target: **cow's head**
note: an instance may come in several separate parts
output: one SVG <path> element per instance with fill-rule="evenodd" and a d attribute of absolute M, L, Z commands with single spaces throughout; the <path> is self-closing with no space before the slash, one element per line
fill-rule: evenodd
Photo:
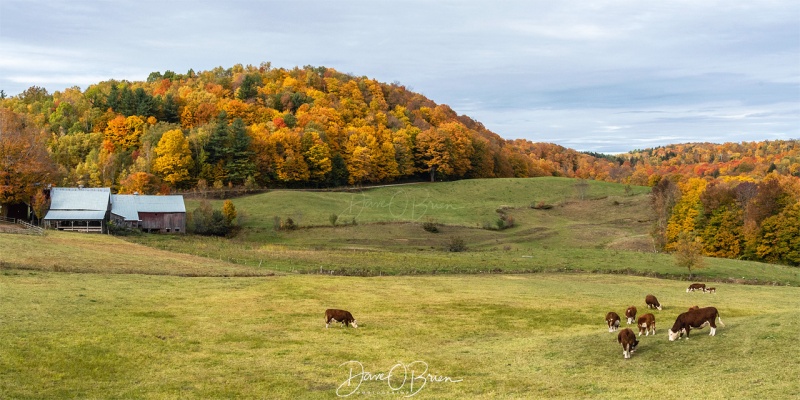
<path fill-rule="evenodd" d="M 636 339 L 635 338 L 631 346 L 630 350 L 631 352 L 635 351 L 639 343 L 640 342 Z"/>
<path fill-rule="evenodd" d="M 354 320 L 350 323 L 352 327 L 356 328 L 358 327 L 357 322 L 358 321 Z"/>
<path fill-rule="evenodd" d="M 684 331 L 683 329 L 682 329 L 677 332 L 673 332 L 671 328 L 668 332 L 669 341 L 673 341 L 681 338 Z"/>

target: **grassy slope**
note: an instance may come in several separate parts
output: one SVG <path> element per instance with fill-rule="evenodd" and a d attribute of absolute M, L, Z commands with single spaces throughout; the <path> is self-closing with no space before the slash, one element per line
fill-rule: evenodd
<path fill-rule="evenodd" d="M 431 185 L 442 204 L 460 204 L 465 207 L 436 207 L 435 221 L 448 223 L 440 234 L 428 234 L 414 221 L 385 223 L 378 212 L 354 226 L 273 232 L 269 215 L 316 215 L 327 225 L 327 216 L 341 204 L 323 199 L 349 194 L 278 192 L 235 200 L 247 223 L 242 235 L 234 240 L 151 235 L 135 238 L 151 248 L 107 236 L 52 232 L 43 237 L 0 234 L 0 398 L 306 398 L 335 397 L 335 388 L 347 378 L 346 361 L 359 360 L 369 372 L 385 373 L 398 362 L 425 361 L 433 374 L 464 380 L 458 383 L 428 383 L 417 398 L 640 398 L 643 392 L 657 398 L 673 396 L 676 387 L 702 387 L 704 398 L 791 398 L 799 396 L 800 348 L 797 343 L 799 294 L 796 287 L 753 286 L 717 283 L 718 294 L 685 293 L 686 282 L 616 275 L 563 274 L 348 277 L 289 275 L 227 278 L 282 271 L 346 270 L 355 274 L 398 274 L 489 271 L 632 270 L 642 273 L 681 274 L 668 255 L 637 251 L 647 249 L 646 196 L 626 196 L 619 185 L 593 187 L 591 202 L 567 201 L 574 181 L 550 179 L 520 181 L 525 190 L 511 190 L 505 201 L 484 199 L 460 186 L 474 182 Z M 606 331 L 602 317 L 611 309 L 621 314 L 629 304 L 643 309 L 643 296 L 654 292 L 666 307 L 656 313 L 658 336 L 644 338 L 632 360 L 624 360 L 614 335 Z M 698 280 L 745 278 L 799 285 L 798 269 L 732 260 L 711 259 Z M 702 330 L 689 341 L 669 343 L 665 334 L 677 314 L 693 304 L 718 306 L 726 324 L 713 339 Z M 362 324 L 359 329 L 323 329 L 322 311 L 330 306 L 351 309 Z M 500 232 L 475 229 L 501 205 L 510 206 L 519 226 Z M 471 250 L 463 254 L 440 251 L 450 234 L 466 237 Z M 383 382 L 367 382 L 361 389 L 367 398 L 384 398 L 391 392 Z M 530 210 L 527 205 L 540 199 L 560 205 L 550 210 Z M 486 181 L 493 193 L 516 181 Z M 392 196 L 396 188 L 384 188 L 370 205 Z M 189 278 L 164 274 L 213 277 Z M 465 211 L 472 202 L 483 205 Z"/>
<path fill-rule="evenodd" d="M 584 202 L 577 199 L 576 180 L 561 178 L 475 180 L 379 188 L 359 193 L 277 191 L 235 199 L 234 203 L 242 217 L 243 231 L 234 239 L 148 235 L 131 239 L 152 247 L 285 271 L 322 272 L 357 275 L 437 273 L 477 273 L 491 271 L 515 272 L 575 269 L 590 271 L 628 271 L 638 274 L 683 277 L 688 271 L 675 267 L 671 255 L 652 253 L 652 242 L 648 234 L 651 224 L 647 188 L 633 186 L 627 194 L 624 185 L 590 181 Z M 741 280 L 800 285 L 800 269 L 724 259 L 708 259 L 708 267 L 696 272 L 698 279 L 730 281 Z M 517 226 L 500 232 L 479 228 L 498 219 L 496 211 L 502 205 L 515 220 Z M 274 231 L 273 216 L 293 219 L 303 227 L 315 227 L 293 231 Z M 464 253 L 450 253 L 443 251 L 452 237 L 462 237 L 471 251 Z M 330 226 L 329 218 L 332 213 L 346 223 L 356 216 L 359 225 Z M 437 234 L 423 231 L 421 222 L 430 220 L 442 224 Z M 556 206 L 548 210 L 536 210 L 528 207 L 541 201 Z M 197 206 L 195 201 L 187 204 L 189 210 Z"/>
<path fill-rule="evenodd" d="M 72 272 L 127 273 L 194 276 L 249 276 L 271 274 L 268 270 L 236 265 L 218 260 L 154 249 L 106 235 L 98 235 L 53 231 L 49 231 L 43 236 L 38 236 L 11 234 L 0 234 L 0 269 L 21 269 Z"/>
<path fill-rule="evenodd" d="M 650 278 L 570 274 L 361 278 L 357 277 L 287 276 L 239 278 L 188 278 L 164 276 L 59 273 L 30 271 L 4 271 L 0 276 L 0 339 L 0 394 L 6 398 L 334 398 L 336 387 L 349 376 L 344 361 L 357 360 L 373 373 L 385 373 L 398 362 L 425 361 L 434 375 L 464 380 L 457 383 L 428 382 L 417 398 L 640 398 L 643 392 L 654 398 L 672 397 L 676 387 L 699 387 L 704 398 L 796 398 L 800 393 L 800 348 L 796 339 L 800 321 L 793 316 L 800 307 L 799 288 L 720 284 L 718 294 L 684 293 L 684 283 Z M 621 314 L 629 304 L 643 309 L 644 294 L 656 293 L 666 308 L 656 312 L 657 337 L 641 337 L 640 347 L 631 360 L 624 360 L 614 334 L 608 333 L 602 318 L 611 309 Z M 666 331 L 677 314 L 694 304 L 717 306 L 725 323 L 715 338 L 707 336 L 708 328 L 695 333 L 689 341 L 667 342 Z M 324 328 L 322 313 L 327 306 L 351 309 L 362 325 L 357 329 Z M 364 382 L 358 398 L 385 398 L 389 390 L 384 382 Z"/>

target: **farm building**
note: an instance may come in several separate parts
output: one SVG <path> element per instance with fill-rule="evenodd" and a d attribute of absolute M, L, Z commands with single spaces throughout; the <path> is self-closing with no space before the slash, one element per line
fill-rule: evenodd
<path fill-rule="evenodd" d="M 151 196 L 150 195 L 111 195 L 111 219 L 117 225 L 154 233 L 184 233 L 186 229 L 186 211 L 183 196 L 179 195 Z"/>
<path fill-rule="evenodd" d="M 50 196 L 51 201 L 49 210 L 44 218 L 45 226 L 51 228 L 61 230 L 102 233 L 106 231 L 106 221 L 108 221 L 110 206 L 110 188 L 62 188 L 56 187 L 51 189 Z"/>

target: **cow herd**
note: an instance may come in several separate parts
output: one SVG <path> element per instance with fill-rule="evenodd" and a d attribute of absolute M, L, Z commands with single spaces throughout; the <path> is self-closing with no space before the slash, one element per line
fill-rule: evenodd
<path fill-rule="evenodd" d="M 724 327 L 718 311 L 715 307 L 707 307 L 701 308 L 695 305 L 679 315 L 668 333 L 669 342 L 681 338 L 685 333 L 687 341 L 692 328 L 699 329 L 710 326 L 710 336 L 716 336 L 716 320 Z M 624 311 L 628 326 L 635 322 L 638 329 L 638 336 L 644 335 L 648 336 L 656 334 L 656 319 L 654 313 L 647 313 L 636 319 L 637 311 L 636 306 L 630 306 Z M 350 326 L 357 328 L 357 322 L 349 311 L 338 309 L 326 309 L 325 314 L 326 329 L 332 323 L 342 323 L 345 327 Z M 617 336 L 618 343 L 622 345 L 624 358 L 628 359 L 636 349 L 639 343 L 637 336 L 632 329 L 626 327 L 619 332 Z M 609 332 L 614 332 L 619 330 L 621 318 L 615 311 L 609 311 L 605 318 Z M 654 295 L 648 294 L 645 298 L 645 303 L 648 309 L 662 310 L 662 305 Z M 716 288 L 706 288 L 706 284 L 694 283 L 687 288 L 687 293 L 699 290 L 705 293 L 716 293 Z"/>
<path fill-rule="evenodd" d="M 701 308 L 695 305 L 691 307 L 685 312 L 679 314 L 668 334 L 669 341 L 680 339 L 685 334 L 688 341 L 691 328 L 700 329 L 710 325 L 710 336 L 716 336 L 716 320 L 724 327 L 718 311 L 715 307 L 707 307 Z M 648 313 L 636 318 L 637 309 L 634 305 L 626 308 L 625 315 L 628 325 L 635 323 L 638 329 L 638 336 L 651 334 L 655 337 L 656 329 L 656 320 L 654 314 Z M 632 329 L 626 327 L 618 333 L 617 340 L 623 349 L 623 357 L 628 360 L 639 344 L 637 336 Z M 612 311 L 607 313 L 606 321 L 610 333 L 619 330 L 620 318 L 616 312 Z M 701 291 L 705 293 L 716 293 L 716 288 L 708 288 L 702 283 L 692 283 L 685 292 Z M 654 295 L 648 294 L 645 298 L 645 303 L 648 309 L 662 310 L 662 306 Z"/>

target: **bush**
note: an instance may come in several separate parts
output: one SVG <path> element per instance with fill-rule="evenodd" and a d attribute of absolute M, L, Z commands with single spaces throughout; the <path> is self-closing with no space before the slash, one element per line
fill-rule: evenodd
<path fill-rule="evenodd" d="M 204 201 L 192 212 L 188 227 L 190 232 L 200 235 L 213 236 L 226 236 L 232 231 L 233 225 L 225 216 L 221 210 L 214 210 L 208 201 Z"/>
<path fill-rule="evenodd" d="M 282 222 L 280 226 L 281 230 L 294 230 L 298 228 L 298 227 L 295 223 L 292 218 L 287 218 L 286 221 Z"/>
<path fill-rule="evenodd" d="M 142 233 L 139 230 L 130 228 L 126 226 L 119 225 L 112 220 L 107 223 L 107 227 L 108 231 L 111 235 L 118 236 L 126 236 L 133 235 Z"/>
<path fill-rule="evenodd" d="M 464 239 L 458 236 L 450 237 L 447 247 L 448 251 L 453 252 L 463 252 L 467 250 L 467 247 Z"/>
<path fill-rule="evenodd" d="M 427 221 L 423 223 L 423 229 L 428 232 L 434 233 L 438 233 L 439 231 L 436 223 L 432 221 Z"/>

